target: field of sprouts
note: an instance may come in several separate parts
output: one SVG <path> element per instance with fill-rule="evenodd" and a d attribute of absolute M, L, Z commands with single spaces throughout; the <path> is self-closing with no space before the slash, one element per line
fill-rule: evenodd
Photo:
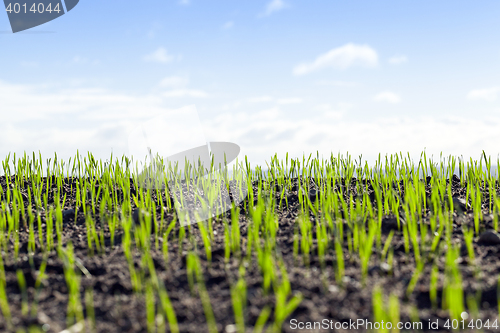
<path fill-rule="evenodd" d="M 500 210 L 500 161 L 492 171 L 491 159 L 483 152 L 478 161 L 449 157 L 435 162 L 423 152 L 417 163 L 402 154 L 380 157 L 372 169 L 367 162 L 337 155 L 324 160 L 316 156 L 279 160 L 274 156 L 265 166 L 252 166 L 246 160 L 233 166 L 231 173 L 200 173 L 189 166 L 179 178 L 167 168 L 161 169 L 165 186 L 144 186 L 159 181 L 136 173 L 130 159 L 95 160 L 91 154 L 64 161 L 53 158 L 43 162 L 40 155 L 9 156 L 2 161 L 3 175 L 0 179 L 0 332 L 228 332 L 379 332 L 454 331 L 495 332 L 499 330 L 500 237 L 497 233 Z M 216 211 L 205 220 L 196 223 L 196 215 L 209 207 Z M 180 216 L 179 201 L 195 216 Z M 209 201 L 198 200 L 200 187 Z"/>

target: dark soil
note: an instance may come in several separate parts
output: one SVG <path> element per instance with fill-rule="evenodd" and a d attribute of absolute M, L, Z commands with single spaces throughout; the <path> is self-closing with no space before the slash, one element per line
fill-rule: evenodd
<path fill-rule="evenodd" d="M 394 253 L 394 263 L 391 270 L 380 261 L 380 250 L 373 249 L 366 286 L 362 282 L 360 259 L 357 255 L 350 257 L 348 248 L 344 245 L 345 274 L 342 287 L 335 282 L 336 263 L 335 250 L 332 241 L 324 262 L 320 263 L 315 244 L 312 248 L 308 266 L 301 255 L 294 259 L 293 248 L 295 220 L 299 211 L 298 186 L 293 186 L 295 190 L 287 193 L 289 207 L 279 209 L 279 229 L 276 242 L 288 272 L 293 294 L 299 292 L 304 296 L 302 303 L 284 323 L 282 331 L 333 332 L 329 329 L 303 330 L 293 329 L 290 319 L 295 319 L 299 322 L 320 322 L 325 319 L 334 323 L 347 323 L 361 319 L 373 320 L 372 293 L 374 285 L 382 286 L 385 296 L 394 293 L 399 297 L 401 322 L 422 321 L 424 331 L 450 331 L 444 327 L 449 312 L 432 309 L 429 286 L 432 261 L 427 264 L 412 294 L 406 299 L 405 292 L 415 270 L 413 250 L 405 251 L 403 233 L 397 229 L 395 215 L 383 216 L 383 245 L 390 230 L 395 230 L 392 246 Z M 79 209 L 74 220 L 76 190 L 70 191 L 70 185 L 76 180 L 65 178 L 65 187 L 67 194 L 65 209 L 70 211 L 64 215 L 63 242 L 73 241 L 76 256 L 90 274 L 81 274 L 81 291 L 83 304 L 85 288 L 93 288 L 97 332 L 147 332 L 145 299 L 133 291 L 127 262 L 121 246 L 123 230 L 116 230 L 115 247 L 111 246 L 109 228 L 104 226 L 107 247 L 103 253 L 91 256 L 88 251 L 85 217 Z M 63 272 L 63 264 L 54 250 L 49 254 L 46 272 L 48 276 L 42 283 L 37 314 L 33 317 L 21 315 L 22 294 L 17 281 L 16 270 L 21 269 L 26 279 L 29 303 L 35 298 L 35 278 L 43 259 L 43 254 L 28 255 L 28 231 L 23 227 L 20 232 L 19 260 L 14 260 L 14 248 L 12 239 L 7 252 L 2 251 L 6 276 L 6 288 L 14 325 L 17 329 L 38 326 L 49 332 L 59 332 L 66 328 L 68 291 Z M 159 239 L 159 248 L 151 250 L 158 275 L 165 285 L 172 302 L 181 332 L 208 332 L 202 304 L 198 294 L 190 291 L 186 270 L 186 257 L 191 245 L 186 239 L 180 249 L 177 238 L 178 225 L 169 237 L 169 261 L 165 262 L 161 249 L 163 240 Z M 213 221 L 214 238 L 211 265 L 206 259 L 202 240 L 197 225 L 191 226 L 197 243 L 206 286 L 220 332 L 230 331 L 235 321 L 231 302 L 230 287 L 238 278 L 239 257 L 233 256 L 227 264 L 224 260 L 224 225 L 221 219 L 231 217 L 229 213 Z M 470 263 L 464 246 L 459 265 L 466 295 L 480 295 L 479 316 L 484 322 L 488 319 L 492 322 L 498 319 L 497 284 L 500 268 L 500 245 L 479 243 L 476 236 L 474 243 L 476 263 Z M 274 295 L 263 295 L 261 274 L 255 258 L 247 268 L 247 296 L 246 325 L 250 332 L 262 310 L 267 304 L 274 310 Z M 454 215 L 453 243 L 465 244 L 461 229 L 462 225 L 474 226 L 473 214 L 469 207 L 462 206 L 463 212 L 458 208 Z M 483 217 L 480 233 L 493 228 L 493 216 L 488 213 L 488 191 L 484 187 Z M 440 309 L 444 281 L 445 247 L 442 243 L 441 257 L 435 259 L 439 266 L 438 303 Z M 239 207 L 243 250 L 247 239 L 247 218 L 243 202 Z M 466 191 L 454 176 L 452 195 L 465 200 Z M 172 210 L 165 213 L 164 228 L 174 219 Z M 421 222 L 429 224 L 430 210 L 423 212 Z M 0 315 L 0 331 L 7 331 L 4 318 Z M 438 323 L 439 329 L 428 329 L 429 320 Z M 356 196 L 356 187 L 354 181 L 347 188 Z M 140 254 L 136 253 L 136 267 L 141 267 Z M 335 331 L 364 331 L 352 327 Z M 6 180 L 2 176 L 0 183 L 7 191 Z M 371 195 L 372 203 L 376 208 L 375 197 Z M 374 192 L 369 184 L 366 188 L 372 194 Z M 45 213 L 41 211 L 42 221 L 45 222 Z M 160 221 L 160 208 L 156 217 Z M 270 323 L 275 319 L 271 312 Z M 430 185 L 426 191 L 430 196 Z M 258 190 L 255 183 L 254 194 Z M 297 178 L 292 182 L 297 185 Z"/>

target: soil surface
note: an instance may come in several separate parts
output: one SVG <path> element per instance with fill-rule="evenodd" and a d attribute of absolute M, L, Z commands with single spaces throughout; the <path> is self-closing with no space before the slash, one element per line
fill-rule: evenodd
<path fill-rule="evenodd" d="M 399 231 L 395 215 L 383 215 L 382 246 L 392 229 L 394 233 L 391 247 L 394 255 L 392 267 L 381 261 L 381 250 L 374 247 L 369 266 L 368 278 L 363 284 L 359 255 L 351 256 L 344 242 L 345 274 L 342 285 L 335 283 L 336 261 L 334 242 L 330 242 L 324 262 L 320 263 L 315 242 L 307 264 L 301 254 L 295 258 L 293 249 L 296 221 L 300 205 L 298 195 L 297 179 L 292 179 L 293 191 L 287 191 L 288 207 L 279 208 L 279 228 L 276 238 L 276 244 L 288 272 L 292 291 L 303 295 L 303 301 L 285 321 L 282 328 L 283 332 L 342 332 L 365 331 L 347 324 L 360 319 L 373 320 L 372 293 L 374 286 L 381 286 L 386 298 L 391 292 L 399 297 L 401 322 L 422 322 L 422 331 L 437 332 L 452 331 L 445 327 L 449 314 L 441 309 L 445 271 L 445 255 L 434 259 L 439 268 L 437 309 L 433 309 L 430 294 L 430 281 L 432 262 L 427 262 L 412 294 L 406 297 L 406 291 L 415 271 L 415 261 L 411 243 L 409 252 L 405 251 L 403 231 Z M 98 332 L 147 332 L 146 305 L 144 297 L 133 292 L 128 263 L 121 246 L 123 230 L 117 230 L 112 247 L 108 225 L 103 225 L 106 247 L 102 253 L 89 254 L 84 213 L 75 207 L 75 179 L 64 178 L 66 196 L 62 243 L 73 242 L 76 259 L 80 264 L 82 305 L 86 288 L 93 288 L 94 308 Z M 37 326 L 48 332 L 59 332 L 67 328 L 68 289 L 64 275 L 64 267 L 55 250 L 49 252 L 46 270 L 47 276 L 40 285 L 36 316 L 22 316 L 22 293 L 15 273 L 20 269 L 26 280 L 29 304 L 31 305 L 36 294 L 35 283 L 43 257 L 42 253 L 28 254 L 28 232 L 24 226 L 20 231 L 19 259 L 14 260 L 14 242 L 11 237 L 7 252 L 2 251 L 6 280 L 6 289 L 14 326 L 19 329 Z M 460 186 L 458 176 L 452 178 L 452 193 L 456 200 L 452 238 L 462 249 L 459 264 L 466 296 L 477 296 L 477 317 L 485 323 L 488 318 L 492 324 L 498 318 L 497 285 L 500 268 L 500 245 L 495 243 L 495 236 L 479 240 L 479 234 L 474 239 L 475 263 L 470 263 L 462 231 L 462 226 L 474 227 L 474 216 L 471 209 L 464 203 L 466 188 Z M 165 240 L 160 238 L 156 250 L 154 234 L 151 238 L 153 246 L 151 253 L 159 279 L 163 281 L 173 305 L 181 332 L 208 332 L 207 324 L 200 296 L 190 291 L 185 261 L 192 244 L 186 239 L 182 245 L 176 240 L 179 228 L 177 224 L 169 236 L 168 263 L 164 259 L 162 245 Z M 197 225 L 191 226 L 198 249 L 206 287 L 213 309 L 219 332 L 235 332 L 235 322 L 231 299 L 230 286 L 237 282 L 240 259 L 233 254 L 227 264 L 224 259 L 224 219 L 231 219 L 230 212 L 213 220 L 214 237 L 211 264 L 207 260 L 200 231 Z M 247 330 L 251 332 L 262 309 L 267 305 L 273 310 L 268 321 L 273 322 L 275 298 L 272 292 L 267 295 L 262 291 L 263 279 L 255 256 L 246 269 L 247 301 L 245 320 Z M 483 217 L 480 222 L 482 234 L 493 228 L 493 215 L 488 214 L 488 191 L 483 187 Z M 243 201 L 239 206 L 243 256 L 246 248 L 248 219 Z M 327 329 L 299 330 L 294 323 L 313 324 L 324 320 L 340 329 Z M 158 228 L 166 228 L 174 218 L 174 210 L 164 211 L 164 221 L 160 223 L 161 211 L 158 207 L 157 212 Z M 421 213 L 421 223 L 429 224 L 430 210 Z M 376 207 L 373 189 L 369 183 L 363 187 L 371 194 L 372 205 Z M 350 190 L 356 197 L 357 191 L 354 180 L 343 191 Z M 0 331 L 8 331 L 4 319 L 0 314 Z M 141 268 L 141 256 L 135 253 L 135 268 Z M 41 210 L 42 232 L 45 236 L 45 212 Z M 424 180 L 429 197 L 431 192 L 429 176 Z M 0 184 L 7 191 L 6 178 L 1 177 Z M 429 321 L 438 325 L 429 330 Z M 441 244 L 441 253 L 445 253 L 445 244 Z M 335 221 L 348 228 L 345 221 Z M 394 189 L 405 191 L 395 183 Z M 37 243 L 39 230 L 35 230 Z M 433 239 L 429 233 L 428 243 Z M 257 183 L 253 192 L 257 194 Z M 99 221 L 98 209 L 95 217 Z M 49 202 L 54 199 L 50 193 Z"/>

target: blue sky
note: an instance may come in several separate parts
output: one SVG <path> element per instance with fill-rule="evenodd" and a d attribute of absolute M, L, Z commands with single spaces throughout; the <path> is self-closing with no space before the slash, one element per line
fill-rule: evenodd
<path fill-rule="evenodd" d="M 253 163 L 262 164 L 275 153 L 297 157 L 318 151 L 325 156 L 348 152 L 355 157 L 360 155 L 371 164 L 379 154 L 409 153 L 416 159 L 425 147 L 428 156 L 451 155 L 479 158 L 483 148 L 495 161 L 500 151 L 500 28 L 500 3 L 496 1 L 321 1 L 275 0 L 253 1 L 145 1 L 134 4 L 121 1 L 94 2 L 82 0 L 75 9 L 58 19 L 25 32 L 11 34 L 7 15 L 0 15 L 0 143 L 0 154 L 40 151 L 48 158 L 55 152 L 65 158 L 88 149 L 101 158 L 129 153 L 127 137 L 137 124 L 188 105 L 196 106 L 204 137 L 209 141 L 230 141 L 238 144 Z M 182 138 L 187 133 L 180 131 L 169 135 Z"/>

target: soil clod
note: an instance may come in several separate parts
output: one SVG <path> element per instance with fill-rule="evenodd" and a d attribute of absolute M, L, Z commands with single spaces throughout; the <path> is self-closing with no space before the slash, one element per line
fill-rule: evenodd
<path fill-rule="evenodd" d="M 486 231 L 480 235 L 478 242 L 479 244 L 488 245 L 499 245 L 500 243 L 500 235 L 496 232 L 492 230 L 488 230 Z"/>

